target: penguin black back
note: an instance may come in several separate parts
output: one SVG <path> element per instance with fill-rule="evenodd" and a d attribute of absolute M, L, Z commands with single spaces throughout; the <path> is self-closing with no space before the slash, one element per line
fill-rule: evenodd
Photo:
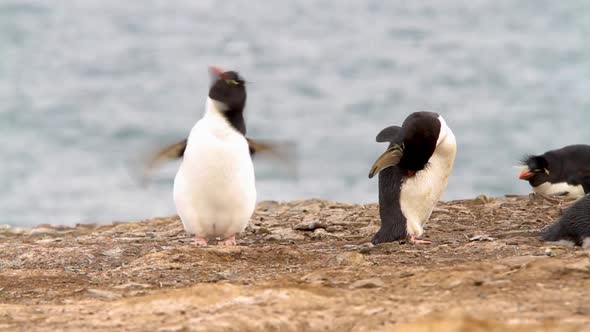
<path fill-rule="evenodd" d="M 552 184 L 565 182 L 570 185 L 582 185 L 585 193 L 590 192 L 590 145 L 571 145 L 563 148 L 549 151 L 541 155 L 531 155 L 524 157 L 521 163 L 529 168 L 520 174 L 520 179 L 524 180 L 528 180 L 531 186 L 536 187 L 546 183 Z"/>
<path fill-rule="evenodd" d="M 374 244 L 385 242 L 391 242 L 401 240 L 407 238 L 407 220 L 402 212 L 400 204 L 400 196 L 403 179 L 405 173 L 400 167 L 390 167 L 383 170 L 379 173 L 379 210 L 381 221 L 381 227 L 378 232 L 374 235 L 371 242 Z"/>
<path fill-rule="evenodd" d="M 590 195 L 587 195 L 580 199 L 567 209 L 557 222 L 548 227 L 547 229 L 542 232 L 541 238 L 546 241 L 556 241 L 565 240 L 574 242 L 575 245 L 582 246 L 585 239 L 590 237 Z"/>
<path fill-rule="evenodd" d="M 244 135 L 246 135 L 246 127 L 243 114 L 247 98 L 245 86 L 245 81 L 236 71 L 229 71 L 223 72 L 219 69 L 215 67 L 211 67 L 211 70 L 214 81 L 209 90 L 209 97 L 213 100 L 222 103 L 225 108 L 221 110 L 223 115 L 232 126 L 235 129 Z"/>

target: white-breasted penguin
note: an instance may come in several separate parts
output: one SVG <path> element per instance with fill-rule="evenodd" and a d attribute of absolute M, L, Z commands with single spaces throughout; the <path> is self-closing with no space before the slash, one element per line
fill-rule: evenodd
<path fill-rule="evenodd" d="M 576 198 L 579 198 L 590 192 L 590 145 L 571 145 L 559 149 L 548 151 L 541 155 L 532 155 L 526 156 L 521 162 L 526 168 L 519 175 L 520 180 L 527 180 L 532 187 L 534 192 L 545 195 L 565 195 Z"/>
<path fill-rule="evenodd" d="M 207 237 L 223 237 L 221 244 L 236 245 L 235 235 L 243 231 L 247 225 L 256 205 L 255 175 L 251 156 L 255 153 L 273 151 L 276 147 L 271 143 L 257 142 L 246 137 L 246 127 L 243 114 L 246 102 L 245 80 L 236 71 L 224 71 L 216 67 L 210 67 L 213 81 L 209 91 L 205 114 L 192 128 L 188 138 L 167 147 L 155 154 L 148 163 L 148 169 L 165 160 L 183 158 L 174 180 L 173 196 L 176 208 L 186 232 L 195 235 L 195 240 L 198 245 L 207 245 Z"/>
<path fill-rule="evenodd" d="M 246 136 L 246 127 L 243 114 L 246 101 L 245 81 L 237 72 L 224 70 L 211 66 L 209 70 L 213 81 L 210 88 L 204 116 L 193 127 L 188 138 L 159 150 L 147 159 L 144 175 L 148 174 L 162 162 L 175 159 L 183 159 L 174 181 L 174 202 L 186 232 L 195 235 L 195 240 L 198 245 L 207 245 L 207 237 L 219 236 L 224 238 L 222 244 L 235 245 L 235 235 L 244 230 L 254 210 L 256 202 L 256 192 L 252 156 L 260 154 L 268 154 L 289 165 L 294 164 L 292 158 L 296 153 L 294 144 L 289 142 L 252 140 Z"/>
<path fill-rule="evenodd" d="M 562 240 L 574 242 L 574 245 L 587 247 L 590 246 L 590 195 L 587 195 L 577 201 L 564 212 L 557 222 L 551 225 L 541 233 L 541 238 L 546 241 L 560 241 Z"/>
<path fill-rule="evenodd" d="M 431 243 L 417 238 L 423 234 L 423 227 L 428 220 L 435 206 L 445 189 L 454 163 L 456 152 L 456 141 L 453 133 L 441 115 L 433 112 L 416 112 L 411 114 L 406 118 L 401 127 L 391 126 L 382 130 L 376 137 L 376 142 L 390 142 L 389 147 L 375 162 L 369 174 L 369 179 L 379 172 L 379 203 L 381 222 L 381 228 L 374 236 L 371 242 L 375 244 L 400 240 L 409 238 L 412 243 Z"/>
<path fill-rule="evenodd" d="M 212 71 L 215 80 L 210 88 L 204 116 L 193 127 L 188 137 L 183 159 L 174 181 L 173 195 L 176 208 L 185 229 L 189 234 L 195 234 L 197 244 L 207 245 L 207 236 L 218 236 L 224 239 L 221 244 L 236 245 L 235 235 L 243 231 L 247 225 L 256 205 L 256 191 L 254 170 L 248 143 L 245 137 L 246 127 L 243 114 L 246 102 L 245 80 L 236 72 L 232 71 L 225 72 L 212 66 Z"/>

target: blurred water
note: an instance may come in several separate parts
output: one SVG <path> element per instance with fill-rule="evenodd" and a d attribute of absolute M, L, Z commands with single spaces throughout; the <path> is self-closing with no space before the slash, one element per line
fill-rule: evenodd
<path fill-rule="evenodd" d="M 0 224 L 32 225 L 42 223 L 66 224 L 138 219 L 175 213 L 170 193 L 177 162 L 163 168 L 147 188 L 139 186 L 137 176 L 140 158 L 151 148 L 183 138 L 202 113 L 209 83 L 206 68 L 209 63 L 239 70 L 250 82 L 247 116 L 250 136 L 299 141 L 299 181 L 285 179 L 278 163 L 256 160 L 259 199 L 285 200 L 316 197 L 354 202 L 377 201 L 377 181 L 367 179 L 369 167 L 385 147 L 373 141 L 381 127 L 401 123 L 409 112 L 431 109 L 442 114 L 457 136 L 459 151 L 445 199 L 465 198 L 480 194 L 528 193 L 527 183 L 517 181 L 517 171 L 512 167 L 525 152 L 539 152 L 573 143 L 590 143 L 590 42 L 590 2 L 582 0 L 460 1 L 359 1 L 349 0 L 284 2 L 265 0 L 254 2 L 235 1 L 93 0 L 0 0 L 0 157 Z"/>

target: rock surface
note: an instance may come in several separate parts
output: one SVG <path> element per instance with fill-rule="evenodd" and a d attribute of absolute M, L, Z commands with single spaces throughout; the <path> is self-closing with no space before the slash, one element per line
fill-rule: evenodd
<path fill-rule="evenodd" d="M 0 330 L 61 331 L 343 331 L 590 331 L 590 256 L 588 250 L 544 244 L 537 237 L 538 231 L 553 221 L 570 202 L 563 198 L 539 199 L 532 197 L 477 198 L 479 199 L 440 203 L 434 211 L 424 236 L 434 244 L 417 246 L 406 243 L 391 243 L 374 246 L 366 244 L 379 223 L 377 205 L 356 205 L 316 200 L 283 203 L 265 202 L 260 203 L 249 227 L 239 238 L 237 247 L 195 247 L 176 217 L 100 226 L 55 227 L 44 225 L 32 229 L 0 227 Z"/>

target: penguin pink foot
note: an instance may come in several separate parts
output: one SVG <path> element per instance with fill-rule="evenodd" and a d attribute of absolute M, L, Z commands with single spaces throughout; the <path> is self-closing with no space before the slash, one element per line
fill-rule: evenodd
<path fill-rule="evenodd" d="M 410 238 L 410 242 L 413 244 L 431 244 L 432 242 L 425 240 L 418 239 L 414 236 L 411 236 Z"/>
<path fill-rule="evenodd" d="M 207 239 L 203 237 L 197 236 L 195 236 L 195 245 L 201 247 L 207 246 L 208 244 Z"/>
<path fill-rule="evenodd" d="M 219 242 L 219 245 L 228 246 L 236 246 L 236 241 L 235 234 L 231 236 L 226 238 L 222 241 Z"/>

